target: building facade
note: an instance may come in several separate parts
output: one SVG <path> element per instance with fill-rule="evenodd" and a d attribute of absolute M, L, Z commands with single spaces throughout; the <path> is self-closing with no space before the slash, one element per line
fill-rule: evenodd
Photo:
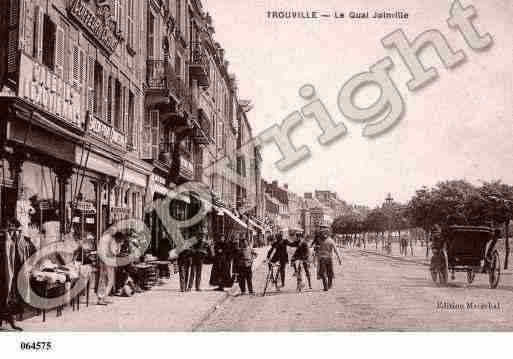
<path fill-rule="evenodd" d="M 0 121 L 0 162 L 1 166 L 0 221 L 16 217 L 32 235 L 42 237 L 45 222 L 58 220 L 61 235 L 75 230 L 94 244 L 110 224 L 125 218 L 143 219 L 152 232 L 151 251 L 157 255 L 167 253 L 173 236 L 153 212 L 145 211 L 145 204 L 166 197 L 170 189 L 190 181 L 199 182 L 210 191 L 214 208 L 226 210 L 238 217 L 234 210 L 239 202 L 255 208 L 253 216 L 258 217 L 261 156 L 253 148 L 241 168 L 236 153 L 237 147 L 252 135 L 244 104 L 239 101 L 234 77 L 228 73 L 228 63 L 221 45 L 214 41 L 212 19 L 197 0 L 7 0 L 0 2 L 1 20 L 0 27 L 7 36 L 2 37 L 0 45 L 0 107 L 5 114 Z M 170 210 L 175 218 L 184 219 L 194 213 L 198 203 L 197 193 L 192 192 L 173 201 Z M 230 157 L 231 168 L 220 166 L 214 171 L 204 170 L 225 156 Z M 247 181 L 242 189 L 230 176 L 231 171 L 246 173 Z M 213 234 L 216 222 L 213 214 L 202 224 Z"/>

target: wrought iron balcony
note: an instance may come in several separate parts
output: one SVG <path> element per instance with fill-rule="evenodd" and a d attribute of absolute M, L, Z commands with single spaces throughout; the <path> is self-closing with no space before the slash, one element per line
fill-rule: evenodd
<path fill-rule="evenodd" d="M 190 67 L 190 71 L 191 77 L 198 80 L 198 84 L 203 87 L 208 87 L 210 84 L 210 68 L 208 58 L 206 52 L 204 48 L 200 42 L 194 42 L 191 44 L 192 48 L 191 59 L 189 69 Z"/>
<path fill-rule="evenodd" d="M 147 60 L 147 88 L 155 90 L 167 90 L 168 88 L 167 74 L 166 73 L 168 69 L 168 65 L 167 61 L 161 60 Z"/>
<path fill-rule="evenodd" d="M 147 81 L 146 85 L 148 90 L 160 92 L 167 96 L 170 95 L 174 97 L 176 101 L 180 101 L 184 95 L 185 85 L 175 73 L 170 63 L 165 60 L 147 60 Z"/>

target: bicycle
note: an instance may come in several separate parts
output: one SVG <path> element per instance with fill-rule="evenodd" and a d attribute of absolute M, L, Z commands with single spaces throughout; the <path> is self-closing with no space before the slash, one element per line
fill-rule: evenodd
<path fill-rule="evenodd" d="M 276 289 L 276 291 L 279 291 L 278 279 L 280 263 L 276 263 L 268 262 L 268 272 L 266 278 L 265 285 L 261 296 L 265 296 L 270 283 L 271 282 L 273 283 Z"/>
<path fill-rule="evenodd" d="M 302 271 L 302 267 L 304 262 L 303 260 L 294 260 L 293 265 L 297 282 L 297 292 L 301 292 L 305 287 L 305 285 L 303 281 Z"/>

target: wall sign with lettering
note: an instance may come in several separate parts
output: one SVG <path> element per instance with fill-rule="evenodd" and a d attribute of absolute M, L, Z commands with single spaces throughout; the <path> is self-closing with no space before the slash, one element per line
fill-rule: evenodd
<path fill-rule="evenodd" d="M 76 20 L 101 44 L 109 53 L 113 53 L 116 49 L 120 40 L 119 36 L 112 29 L 113 24 L 110 19 L 110 16 L 106 16 L 106 14 L 110 14 L 110 11 L 104 11 L 108 6 L 104 4 L 107 1 L 98 1 L 99 13 L 95 13 L 91 7 L 86 4 L 84 0 L 73 0 L 69 9 L 70 15 Z"/>
<path fill-rule="evenodd" d="M 21 51 L 18 87 L 18 96 L 27 100 L 35 105 L 77 127 L 82 128 L 83 119 L 80 114 L 80 95 L 75 89 L 46 67 L 36 62 L 22 52 Z"/>
<path fill-rule="evenodd" d="M 94 136 L 100 139 L 109 144 L 111 144 L 121 148 L 124 150 L 126 147 L 126 136 L 122 133 L 117 130 L 94 116 L 89 112 L 87 112 L 87 131 Z"/>

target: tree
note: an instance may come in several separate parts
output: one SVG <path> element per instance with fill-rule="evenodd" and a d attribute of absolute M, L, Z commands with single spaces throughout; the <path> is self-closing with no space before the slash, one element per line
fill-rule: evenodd
<path fill-rule="evenodd" d="M 484 182 L 482 186 L 479 189 L 482 200 L 482 202 L 479 208 L 479 215 L 489 221 L 495 226 L 500 224 L 505 226 L 505 258 L 504 269 L 508 269 L 510 251 L 509 234 L 509 225 L 513 216 L 513 187 L 502 183 L 499 181 L 495 181 L 491 182 Z"/>

